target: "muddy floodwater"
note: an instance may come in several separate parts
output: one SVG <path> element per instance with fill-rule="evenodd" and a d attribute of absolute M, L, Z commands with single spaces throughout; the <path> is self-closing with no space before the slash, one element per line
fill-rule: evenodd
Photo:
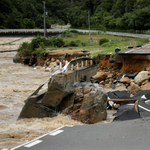
<path fill-rule="evenodd" d="M 11 53 L 1 53 L 0 56 L 0 111 L 0 149 L 5 148 L 11 148 L 23 143 L 24 143 L 37 137 L 41 135 L 49 132 L 59 127 L 67 125 L 80 125 L 81 123 L 70 119 L 69 116 L 64 116 L 60 114 L 56 117 L 52 118 L 34 119 L 25 119 L 17 121 L 17 119 L 24 104 L 24 100 L 42 83 L 49 77 L 50 73 L 44 71 L 45 69 L 44 68 L 38 69 L 34 69 L 33 67 L 29 67 L 22 64 L 15 63 L 14 64 L 12 60 L 15 53 L 13 52 L 9 52 Z"/>
<path fill-rule="evenodd" d="M 7 52 L 3 53 L 0 53 L 0 149 L 7 148 L 12 148 L 27 142 L 53 130 L 63 126 L 78 125 L 82 125 L 82 123 L 73 120 L 68 116 L 64 116 L 60 113 L 57 117 L 51 118 L 47 118 L 37 119 L 33 118 L 29 119 L 24 119 L 17 121 L 17 119 L 20 113 L 22 108 L 24 105 L 24 100 L 41 84 L 46 80 L 49 78 L 50 74 L 49 72 L 45 72 L 45 68 L 36 69 L 32 67 L 26 66 L 22 64 L 17 63 L 13 63 L 13 58 L 16 53 L 16 52 Z M 108 113 L 108 120 L 103 122 L 110 122 L 111 120 L 111 115 L 110 113 L 110 117 Z M 43 88 L 43 89 L 47 88 L 47 84 Z M 16 49 L 19 45 L 19 44 L 15 47 Z M 3 46 L 3 50 L 7 50 L 4 48 Z M 2 51 L 2 47 L 0 47 L 1 49 Z M 8 48 L 11 49 L 11 47 Z"/>

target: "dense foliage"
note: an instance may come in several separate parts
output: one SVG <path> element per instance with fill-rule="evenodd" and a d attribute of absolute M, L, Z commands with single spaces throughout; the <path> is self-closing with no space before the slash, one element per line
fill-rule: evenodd
<path fill-rule="evenodd" d="M 92 28 L 96 28 L 102 30 L 112 29 L 125 30 L 145 30 L 150 29 L 150 0 L 58 0 L 60 1 L 52 0 L 46 0 L 46 11 L 48 12 L 48 16 L 46 18 L 46 24 L 47 28 L 50 28 L 50 25 L 56 23 L 63 24 L 70 23 L 74 27 L 80 28 L 84 27 L 88 28 L 88 11 L 90 12 L 91 26 Z M 43 28 L 43 4 L 42 0 L 0 0 L 0 28 Z"/>
<path fill-rule="evenodd" d="M 25 56 L 31 56 L 33 53 L 37 55 L 41 55 L 42 53 L 46 52 L 45 49 L 47 46 L 56 47 L 60 47 L 64 45 L 65 43 L 63 39 L 57 37 L 57 36 L 50 39 L 40 36 L 36 36 L 38 37 L 33 38 L 31 42 L 30 43 L 26 42 L 23 42 L 20 46 L 17 51 L 22 55 Z"/>

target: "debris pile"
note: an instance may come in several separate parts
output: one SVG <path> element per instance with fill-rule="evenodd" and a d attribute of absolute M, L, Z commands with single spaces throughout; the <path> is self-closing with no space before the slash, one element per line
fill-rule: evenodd
<path fill-rule="evenodd" d="M 97 74 L 92 77 L 94 80 L 98 80 L 100 83 L 100 84 L 104 85 L 105 88 L 110 88 L 115 89 L 117 87 L 124 87 L 121 89 L 126 90 L 131 94 L 135 95 L 138 91 L 145 90 L 150 90 L 150 84 L 149 80 L 150 76 L 150 68 L 148 68 L 145 72 L 144 70 L 138 73 L 134 73 L 134 74 L 129 73 L 124 75 L 122 75 L 122 73 L 118 71 L 107 71 L 109 72 L 103 71 L 97 72 Z"/>
<path fill-rule="evenodd" d="M 84 123 L 91 124 L 96 123 L 103 120 L 106 120 L 107 116 L 106 107 L 107 109 L 107 95 L 103 88 L 98 85 L 100 84 L 94 83 L 89 83 L 91 82 L 85 83 L 87 82 L 83 82 L 81 83 L 76 85 L 77 87 L 74 92 L 74 93 L 68 96 L 64 97 L 64 98 L 58 107 L 59 111 L 60 112 L 66 115 L 70 115 L 72 118 L 72 119 L 80 121 Z"/>
<path fill-rule="evenodd" d="M 110 88 L 113 82 L 115 82 L 116 78 L 120 77 L 122 75 L 119 70 L 108 69 L 107 71 L 102 71 L 96 72 L 98 73 L 91 78 L 94 80 L 100 81 L 98 82 L 103 85 L 107 88 Z"/>
<path fill-rule="evenodd" d="M 97 66 L 92 58 L 85 57 L 81 57 L 76 59 L 72 59 L 70 62 L 66 62 L 65 66 L 62 69 L 62 65 L 57 71 L 52 74 L 51 78 L 46 81 L 41 85 L 39 87 L 32 95 L 28 97 L 22 110 L 20 114 L 19 119 L 26 118 L 31 118 L 33 117 L 38 118 L 49 117 L 53 117 L 57 115 L 57 113 L 62 113 L 66 115 L 70 115 L 72 119 L 80 121 L 87 124 L 96 123 L 103 120 L 107 119 L 107 111 L 106 113 L 107 105 L 107 95 L 102 86 L 97 83 L 91 83 L 91 77 L 97 73 Z M 49 81 L 47 90 L 40 92 L 39 91 L 42 87 L 47 81 Z M 71 66 L 70 70 L 68 70 L 68 66 Z"/>
<path fill-rule="evenodd" d="M 119 110 L 113 115 L 115 116 L 114 121 L 119 121 L 135 119 L 146 117 L 150 117 L 150 90 L 142 90 L 144 91 L 139 91 L 137 94 L 133 95 L 129 93 L 126 91 L 119 91 L 109 92 L 107 93 L 108 97 L 108 107 L 106 108 L 111 109 L 113 106 L 113 108 Z"/>

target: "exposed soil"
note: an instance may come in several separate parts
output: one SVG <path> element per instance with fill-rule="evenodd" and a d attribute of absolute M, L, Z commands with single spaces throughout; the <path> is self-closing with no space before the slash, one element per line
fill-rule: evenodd
<path fill-rule="evenodd" d="M 69 48 L 71 49 L 67 48 L 69 49 L 63 49 L 55 50 L 51 50 L 48 52 L 50 56 L 51 55 L 56 55 L 60 56 L 66 54 L 66 53 L 71 54 L 76 53 L 81 54 L 85 54 L 81 51 L 83 51 L 83 49 L 75 49 Z M 91 54 L 95 52 L 100 52 L 104 50 L 96 50 L 94 51 L 88 51 L 85 53 L 90 54 Z"/>

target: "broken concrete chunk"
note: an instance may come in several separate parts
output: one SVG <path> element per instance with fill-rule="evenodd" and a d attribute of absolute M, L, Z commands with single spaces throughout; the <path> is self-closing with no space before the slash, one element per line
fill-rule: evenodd
<path fill-rule="evenodd" d="M 99 81 L 99 82 L 106 79 L 107 75 L 106 72 L 100 71 L 102 72 L 97 72 L 97 74 L 93 76 L 93 79 Z"/>
<path fill-rule="evenodd" d="M 139 90 L 140 92 L 140 88 L 138 84 L 134 84 L 134 83 L 128 87 L 128 91 L 129 93 L 135 95 Z"/>
<path fill-rule="evenodd" d="M 131 81 L 132 80 L 127 77 L 123 77 L 125 78 L 121 78 L 120 81 L 122 83 L 128 83 L 128 85 Z"/>
<path fill-rule="evenodd" d="M 141 90 L 150 90 L 150 82 L 147 83 L 141 87 Z"/>
<path fill-rule="evenodd" d="M 100 87 L 97 83 L 91 84 L 93 83 L 87 83 L 86 85 L 82 86 L 82 85 L 75 90 L 74 94 L 66 99 L 65 96 L 63 99 L 59 106 L 60 106 L 59 111 L 68 115 L 71 115 L 72 119 L 74 119 L 80 121 L 84 123 L 96 123 L 100 121 L 105 120 L 107 117 L 107 111 L 106 113 L 107 105 L 107 97 L 106 93 L 102 87 Z M 72 101 L 73 102 L 69 105 L 63 110 L 61 106 L 64 105 L 66 106 L 68 103 L 68 101 Z M 84 91 L 83 93 L 83 97 L 79 97 L 78 94 L 78 93 L 82 91 Z"/>
<path fill-rule="evenodd" d="M 150 78 L 150 72 L 148 71 L 142 71 L 139 73 L 138 74 L 134 79 L 135 83 L 139 84 L 140 86 L 142 82 Z"/>
<path fill-rule="evenodd" d="M 22 60 L 18 53 L 13 57 L 13 62 L 16 63 L 20 63 Z"/>

